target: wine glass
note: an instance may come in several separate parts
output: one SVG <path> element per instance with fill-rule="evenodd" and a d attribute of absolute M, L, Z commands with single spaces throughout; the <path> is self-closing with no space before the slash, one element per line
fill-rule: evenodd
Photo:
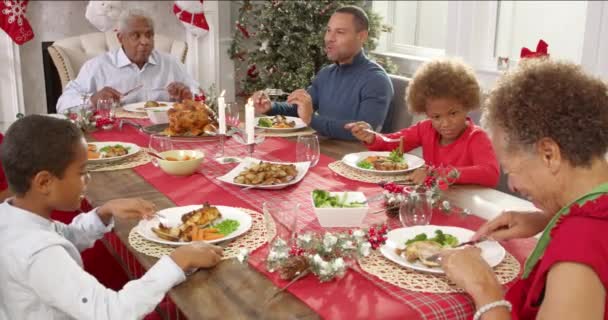
<path fill-rule="evenodd" d="M 240 106 L 235 102 L 226 102 L 225 105 L 225 112 L 226 118 L 227 128 L 233 127 L 237 127 L 238 128 L 240 122 L 239 121 Z"/>
<path fill-rule="evenodd" d="M 297 137 L 296 154 L 296 161 L 301 162 L 310 161 L 310 167 L 314 167 L 318 163 L 320 155 L 320 149 L 318 137 L 317 135 L 302 135 Z"/>
<path fill-rule="evenodd" d="M 173 150 L 173 145 L 170 137 L 163 135 L 156 134 L 152 134 L 150 137 L 148 146 L 150 150 L 163 157 L 163 152 Z M 158 165 L 156 158 L 152 158 L 152 161 L 155 166 L 159 166 Z"/>

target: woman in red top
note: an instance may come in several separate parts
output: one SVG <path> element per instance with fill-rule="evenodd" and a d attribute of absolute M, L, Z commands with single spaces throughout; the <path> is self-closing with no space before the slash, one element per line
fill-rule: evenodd
<path fill-rule="evenodd" d="M 494 188 L 499 180 L 499 168 L 493 148 L 486 133 L 472 122 L 467 114 L 479 106 L 480 96 L 480 89 L 473 70 L 462 62 L 454 59 L 443 59 L 429 62 L 418 69 L 408 87 L 406 100 L 410 112 L 426 114 L 429 119 L 387 136 L 391 138 L 404 138 L 404 153 L 421 146 L 426 165 L 437 166 L 449 166 L 459 170 L 461 177 L 454 183 L 463 184 L 475 184 Z M 399 142 L 386 142 L 369 131 L 372 127 L 365 122 L 347 123 L 346 128 L 351 130 L 353 136 L 366 144 L 370 150 L 393 150 L 399 146 Z M 406 179 L 418 184 L 423 182 L 427 174 L 427 169 L 420 169 L 409 175 Z"/>
<path fill-rule="evenodd" d="M 505 295 L 492 270 L 480 255 L 479 249 L 472 247 L 444 252 L 442 258 L 442 266 L 449 278 L 471 295 L 478 309 L 475 319 L 608 319 L 608 238 L 605 234 L 608 229 L 608 163 L 604 157 L 608 149 L 608 86 L 599 79 L 585 74 L 580 67 L 573 64 L 542 59 L 534 59 L 520 64 L 516 70 L 504 77 L 490 95 L 483 119 L 490 132 L 499 159 L 508 176 L 510 187 L 532 201 L 543 212 L 507 212 L 482 226 L 472 239 L 488 237 L 498 240 L 529 237 L 543 231 L 534 250 L 525 263 L 522 276 Z"/>

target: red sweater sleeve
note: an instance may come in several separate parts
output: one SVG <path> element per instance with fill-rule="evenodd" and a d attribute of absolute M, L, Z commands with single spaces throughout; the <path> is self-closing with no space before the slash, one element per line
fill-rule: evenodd
<path fill-rule="evenodd" d="M 388 134 L 385 136 L 395 139 L 404 138 L 404 152 L 407 152 L 421 145 L 421 122 L 394 133 Z M 370 144 L 367 145 L 368 149 L 372 151 L 391 151 L 399 146 L 399 142 L 386 142 L 379 137 L 375 135 L 375 140 Z"/>
<path fill-rule="evenodd" d="M 473 184 L 493 188 L 498 184 L 500 174 L 499 167 L 494 150 L 487 134 L 483 130 L 478 130 L 471 135 L 468 145 L 469 150 L 467 151 L 471 156 L 473 163 L 471 166 L 456 166 L 455 168 L 459 170 L 460 176 L 456 183 L 459 184 Z"/>
<path fill-rule="evenodd" d="M 4 190 L 8 189 L 8 185 L 4 171 L 2 166 L 0 162 L 0 191 L 4 191 Z M 3 134 L 0 133 L 0 144 L 2 143 L 3 139 Z"/>

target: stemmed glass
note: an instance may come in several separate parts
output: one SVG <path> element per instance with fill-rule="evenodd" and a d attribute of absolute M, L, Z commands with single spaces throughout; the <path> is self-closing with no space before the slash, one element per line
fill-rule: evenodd
<path fill-rule="evenodd" d="M 310 161 L 310 167 L 314 167 L 318 163 L 320 155 L 320 150 L 319 141 L 317 135 L 310 135 L 306 136 L 302 135 L 297 137 L 296 154 L 296 161 L 301 162 Z"/>
<path fill-rule="evenodd" d="M 225 140 L 227 135 L 230 135 L 230 132 L 234 132 L 239 130 L 238 125 L 239 127 L 239 115 L 240 109 L 239 105 L 235 102 L 225 102 L 225 111 L 226 129 L 227 131 L 225 135 L 220 135 L 220 149 L 216 156 L 216 161 L 223 161 L 225 154 Z"/>
<path fill-rule="evenodd" d="M 149 149 L 157 154 L 162 156 L 162 152 L 173 150 L 173 144 L 171 138 L 167 136 L 156 134 L 151 134 L 149 140 L 149 146 L 148 144 Z M 156 166 L 158 166 L 157 159 L 152 157 L 152 163 Z"/>

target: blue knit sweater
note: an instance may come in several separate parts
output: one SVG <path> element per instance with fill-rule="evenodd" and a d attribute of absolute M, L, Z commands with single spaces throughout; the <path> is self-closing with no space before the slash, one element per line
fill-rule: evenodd
<path fill-rule="evenodd" d="M 370 124 L 375 130 L 380 130 L 386 118 L 393 95 L 393 89 L 391 81 L 383 68 L 376 63 L 368 59 L 362 49 L 354 58 L 352 63 L 340 65 L 336 63 L 325 67 L 319 72 L 307 90 L 311 97 L 315 112 L 312 118 L 311 127 L 322 135 L 345 140 L 355 140 L 350 131 L 344 129 L 344 124 L 355 121 L 364 121 Z M 274 102 L 268 115 L 280 114 L 297 117 L 297 110 L 295 105 L 290 105 L 285 102 Z"/>

